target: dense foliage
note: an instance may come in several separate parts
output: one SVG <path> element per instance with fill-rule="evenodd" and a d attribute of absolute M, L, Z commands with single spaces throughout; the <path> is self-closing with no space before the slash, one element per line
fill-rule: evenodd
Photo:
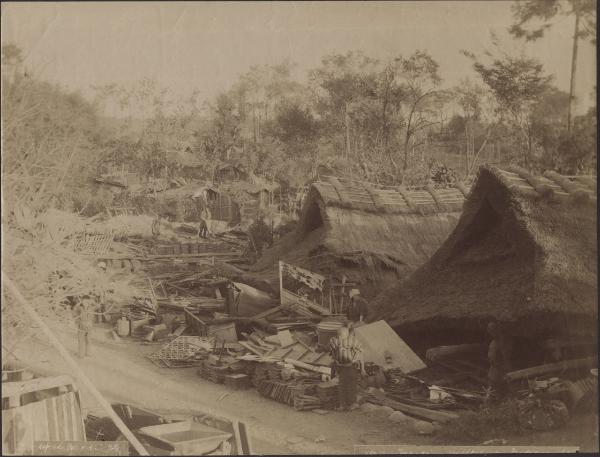
<path fill-rule="evenodd" d="M 437 63 L 425 50 L 383 61 L 355 52 L 325 56 L 318 67 L 310 71 L 305 85 L 293 78 L 294 65 L 287 61 L 275 66 L 252 66 L 230 89 L 201 105 L 194 93 L 186 99 L 173 97 L 170 91 L 147 79 L 130 86 L 109 85 L 95 88 L 96 96 L 92 102 L 19 70 L 22 63 L 20 49 L 10 45 L 3 47 L 3 68 L 16 70 L 4 73 L 2 114 L 4 134 L 3 168 L 5 188 L 20 202 L 38 200 L 42 205 L 54 204 L 90 214 L 101 210 L 113 196 L 88 185 L 93 176 L 119 169 L 136 173 L 140 179 L 186 177 L 213 180 L 216 165 L 227 161 L 241 165 L 247 172 L 278 182 L 283 188 L 301 186 L 323 174 L 334 174 L 386 184 L 424 184 L 430 181 L 439 187 L 472 174 L 481 162 L 517 163 L 535 172 L 550 168 L 566 173 L 590 173 L 595 165 L 596 122 L 595 109 L 572 119 L 572 132 L 568 130 L 569 95 L 552 86 L 552 78 L 535 59 L 507 55 L 500 51 L 483 58 L 464 52 L 471 59 L 476 80 L 464 80 L 456 87 L 445 87 Z M 118 118 L 104 114 L 107 106 L 119 107 L 121 114 Z"/>

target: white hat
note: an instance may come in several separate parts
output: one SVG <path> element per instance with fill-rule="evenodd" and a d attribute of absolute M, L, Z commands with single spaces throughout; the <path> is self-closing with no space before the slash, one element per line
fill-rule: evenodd
<path fill-rule="evenodd" d="M 349 297 L 352 297 L 356 295 L 359 295 L 360 293 L 359 289 L 351 289 L 349 293 Z"/>
<path fill-rule="evenodd" d="M 107 267 L 106 263 L 104 261 L 100 261 L 98 264 L 98 267 L 102 269 L 106 269 Z"/>

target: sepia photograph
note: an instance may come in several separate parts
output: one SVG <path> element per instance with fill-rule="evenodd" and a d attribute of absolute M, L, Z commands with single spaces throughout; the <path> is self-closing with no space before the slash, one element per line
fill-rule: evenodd
<path fill-rule="evenodd" d="M 400 0 L 396 1 L 3 1 L 1 5 L 1 237 L 2 455 L 254 455 L 599 453 L 598 412 L 597 88 L 597 0 Z"/>

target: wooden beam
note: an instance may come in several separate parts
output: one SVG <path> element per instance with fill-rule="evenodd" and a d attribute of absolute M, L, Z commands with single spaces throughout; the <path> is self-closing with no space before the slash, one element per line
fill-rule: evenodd
<path fill-rule="evenodd" d="M 17 396 L 33 392 L 71 385 L 75 388 L 72 377 L 66 375 L 60 375 L 62 376 L 51 377 L 35 378 L 30 380 L 17 382 L 6 382 L 2 383 L 2 398 Z"/>
<path fill-rule="evenodd" d="M 471 353 L 478 352 L 485 353 L 485 345 L 477 343 L 478 344 L 466 344 L 443 346 L 434 347 L 427 349 L 425 358 L 429 361 L 435 361 L 438 359 L 459 354 Z"/>
<path fill-rule="evenodd" d="M 421 418 L 436 422 L 448 422 L 457 418 L 460 417 L 456 414 L 448 412 L 433 410 L 417 406 L 409 405 L 388 398 L 380 399 L 376 397 L 369 396 L 367 401 L 384 406 L 388 406 L 396 410 Z"/>
<path fill-rule="evenodd" d="M 507 373 L 505 379 L 509 382 L 528 378 L 541 375 L 578 368 L 596 366 L 597 364 L 597 357 L 595 356 L 584 358 L 567 360 L 555 363 L 536 366 Z"/>
<path fill-rule="evenodd" d="M 221 252 L 214 253 L 209 253 L 187 254 L 162 254 L 158 255 L 136 256 L 138 257 L 125 255 L 100 256 L 100 258 L 108 260 L 148 260 L 171 259 L 190 259 L 212 257 L 240 257 L 242 253 L 238 252 L 229 252 L 225 253 Z"/>
<path fill-rule="evenodd" d="M 284 309 L 284 305 L 279 305 L 271 309 L 265 311 L 254 316 L 251 317 L 254 319 L 261 319 L 276 313 Z"/>
<path fill-rule="evenodd" d="M 285 358 L 284 361 L 285 362 L 298 367 L 311 371 L 313 371 L 331 376 L 331 369 L 326 367 L 316 366 L 306 363 L 293 359 L 289 358 Z"/>
<path fill-rule="evenodd" d="M 193 319 L 205 327 L 206 323 L 192 313 L 186 308 L 183 308 L 184 312 L 186 313 Z"/>
<path fill-rule="evenodd" d="M 82 382 L 91 393 L 127 440 L 128 440 L 139 454 L 145 456 L 150 455 L 144 447 L 123 422 L 103 396 L 97 389 L 70 354 L 64 347 L 31 305 L 30 305 L 10 279 L 2 272 L 2 282 L 13 295 L 32 320 L 36 323 L 74 372 L 78 380 Z"/>

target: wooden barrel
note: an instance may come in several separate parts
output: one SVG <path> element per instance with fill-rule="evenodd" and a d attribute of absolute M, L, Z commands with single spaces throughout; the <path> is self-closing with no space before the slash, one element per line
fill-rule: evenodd
<path fill-rule="evenodd" d="M 330 339 L 336 336 L 339 329 L 343 326 L 343 322 L 336 320 L 325 320 L 320 323 L 317 326 L 318 346 L 322 348 L 327 348 L 329 344 Z"/>

